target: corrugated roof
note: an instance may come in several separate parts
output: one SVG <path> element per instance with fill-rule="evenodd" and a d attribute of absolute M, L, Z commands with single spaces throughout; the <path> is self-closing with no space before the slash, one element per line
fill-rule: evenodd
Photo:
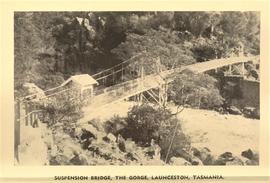
<path fill-rule="evenodd" d="M 83 74 L 79 75 L 76 75 L 72 76 L 61 85 L 62 86 L 63 86 L 70 82 L 71 81 L 72 81 L 81 85 L 82 86 L 91 85 L 98 84 L 98 83 L 94 78 L 87 74 Z"/>

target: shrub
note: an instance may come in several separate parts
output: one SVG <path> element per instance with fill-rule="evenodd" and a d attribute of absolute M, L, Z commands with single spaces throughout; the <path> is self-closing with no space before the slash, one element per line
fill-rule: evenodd
<path fill-rule="evenodd" d="M 117 115 L 114 116 L 103 124 L 104 131 L 107 133 L 111 133 L 116 136 L 127 126 L 127 124 L 125 120 L 125 118 L 122 118 Z"/>
<path fill-rule="evenodd" d="M 180 122 L 175 115 L 172 115 L 170 111 L 166 109 L 162 108 L 154 108 L 151 106 L 144 104 L 140 106 L 134 106 L 128 114 L 127 121 L 127 126 L 128 136 L 132 138 L 135 142 L 139 142 L 143 145 L 147 145 L 150 144 L 151 139 L 154 139 L 161 148 L 161 156 L 165 159 L 167 153 L 170 147 L 169 158 L 176 153 L 176 151 L 183 149 L 190 145 L 190 142 L 187 136 L 183 133 Z M 172 144 L 171 149 L 170 146 L 171 142 Z"/>
<path fill-rule="evenodd" d="M 191 71 L 185 69 L 182 73 L 177 76 L 176 77 L 174 81 L 169 85 L 168 95 L 171 100 L 177 105 L 183 105 L 187 104 L 193 107 L 197 107 L 201 108 L 212 109 L 215 107 L 218 107 L 222 105 L 224 100 L 220 94 L 216 84 L 217 81 L 212 77 L 207 74 L 203 74 L 195 73 Z"/>
<path fill-rule="evenodd" d="M 156 109 L 149 105 L 144 104 L 140 106 L 138 105 L 133 107 L 128 113 L 127 122 L 127 126 L 128 136 L 132 138 L 135 142 L 140 142 L 140 143 L 145 145 L 150 144 L 151 139 L 158 140 L 158 133 L 161 123 L 165 122 L 166 118 L 168 118 L 168 111 L 163 111 L 159 109 Z"/>
<path fill-rule="evenodd" d="M 173 156 L 177 156 L 184 149 L 190 146 L 190 139 L 183 133 L 180 122 L 175 115 L 172 114 L 168 109 L 162 108 L 155 108 L 147 104 L 134 106 L 128 113 L 128 115 L 125 119 L 118 116 L 114 116 L 109 120 L 105 122 L 103 126 L 106 133 L 111 133 L 115 135 L 121 134 L 125 139 L 130 138 L 138 144 L 145 147 L 150 145 L 152 138 L 158 144 L 161 149 L 161 157 L 164 161 L 167 155 L 167 161 Z"/>
<path fill-rule="evenodd" d="M 67 92 L 59 94 L 61 95 L 56 95 L 53 97 L 47 99 L 46 103 L 42 104 L 41 103 L 40 109 L 43 110 L 42 117 L 44 122 L 47 122 L 49 126 L 52 126 L 60 123 L 71 124 L 75 123 L 76 122 L 83 116 L 82 109 L 82 102 L 79 97 L 76 91 L 69 91 Z"/>

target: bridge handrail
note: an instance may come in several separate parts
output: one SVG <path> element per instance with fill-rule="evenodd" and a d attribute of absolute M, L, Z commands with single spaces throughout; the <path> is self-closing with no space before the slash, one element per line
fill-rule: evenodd
<path fill-rule="evenodd" d="M 145 54 L 147 52 L 143 52 L 138 54 L 134 56 L 133 56 L 130 58 L 126 60 L 125 61 L 118 64 L 109 68 L 94 74 L 95 75 L 92 75 L 93 78 L 98 79 L 100 79 L 96 76 L 98 76 L 109 71 L 115 70 L 113 69 L 116 68 L 125 64 L 126 63 L 131 63 L 132 61 L 132 60 Z M 135 63 L 137 61 L 136 59 Z"/>
<path fill-rule="evenodd" d="M 223 67 L 226 65 L 234 64 L 239 63 L 248 62 L 253 60 L 259 58 L 259 55 L 255 55 L 257 56 L 253 56 L 245 57 L 246 56 L 240 57 L 234 57 L 228 58 L 216 59 L 199 63 L 197 63 L 189 65 L 184 66 L 179 69 L 180 68 L 176 68 L 169 70 L 163 71 L 163 75 L 167 73 L 179 72 L 181 70 L 185 69 L 185 68 L 193 70 L 197 70 L 193 68 L 195 67 L 200 68 L 200 66 L 206 65 L 212 63 L 219 63 L 223 62 L 225 63 L 217 67 L 216 65 L 212 66 L 217 68 L 219 67 Z M 146 53 L 144 52 L 134 56 L 127 60 L 110 68 L 100 72 L 93 75 L 91 77 L 96 76 L 119 66 L 122 64 L 130 62 L 133 59 L 139 56 L 141 56 Z M 60 86 L 43 91 L 46 92 L 55 90 L 62 87 Z M 35 93 L 21 98 L 19 99 L 24 99 L 27 97 L 35 96 L 38 93 Z"/>

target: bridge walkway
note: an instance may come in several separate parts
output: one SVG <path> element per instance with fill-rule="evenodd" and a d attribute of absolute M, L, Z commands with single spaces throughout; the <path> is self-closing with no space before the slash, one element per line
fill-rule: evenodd
<path fill-rule="evenodd" d="M 233 57 L 235 58 L 217 59 L 205 62 L 193 64 L 165 71 L 158 74 L 151 74 L 146 76 L 142 78 L 139 78 L 108 87 L 100 91 L 93 97 L 89 103 L 84 109 L 85 114 L 98 110 L 103 106 L 115 102 L 126 99 L 130 97 L 151 89 L 160 87 L 163 84 L 171 82 L 176 75 L 182 71 L 186 69 L 192 70 L 192 71 L 200 73 L 210 70 L 216 69 L 235 64 L 239 64 L 251 61 L 257 58 L 255 57 Z"/>

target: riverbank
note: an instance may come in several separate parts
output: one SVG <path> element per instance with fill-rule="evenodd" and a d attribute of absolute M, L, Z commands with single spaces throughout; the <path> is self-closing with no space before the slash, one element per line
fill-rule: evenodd
<path fill-rule="evenodd" d="M 240 115 L 229 115 L 231 114 L 222 115 L 215 111 L 196 109 L 186 108 L 183 112 L 178 115 L 178 119 L 182 119 L 182 127 L 184 132 L 190 137 L 193 147 L 201 148 L 202 147 L 206 147 L 210 149 L 213 155 L 219 155 L 225 152 L 230 152 L 236 155 L 241 155 L 242 151 L 249 149 L 249 148 L 258 152 L 259 150 L 259 129 L 260 121 L 256 119 L 252 119 L 246 118 Z M 81 122 L 84 122 L 91 119 L 97 119 L 101 122 L 105 121 L 115 115 L 119 115 L 121 117 L 125 117 L 129 109 L 137 103 L 131 102 L 122 101 L 112 104 L 110 104 L 100 109 L 96 109 L 93 113 L 85 115 Z M 171 106 L 170 107 L 171 110 L 175 110 L 175 107 Z"/>

